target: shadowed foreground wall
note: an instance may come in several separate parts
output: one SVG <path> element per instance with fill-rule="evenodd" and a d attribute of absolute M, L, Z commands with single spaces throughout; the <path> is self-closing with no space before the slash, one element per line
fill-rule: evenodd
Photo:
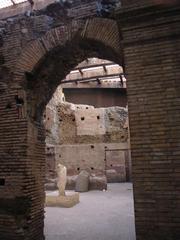
<path fill-rule="evenodd" d="M 180 155 L 179 148 L 180 144 L 179 99 L 180 88 L 179 84 L 180 72 L 179 66 L 180 58 L 180 30 L 179 25 L 180 17 L 180 10 L 179 5 L 163 5 L 153 6 L 155 1 L 148 1 L 147 9 L 145 5 L 146 1 L 140 1 L 138 7 L 134 5 L 124 6 L 129 0 L 124 0 L 122 10 L 114 16 L 118 22 L 118 28 L 115 21 L 104 19 L 92 19 L 86 22 L 84 19 L 80 19 L 80 9 L 76 15 L 79 20 L 75 21 L 66 18 L 57 20 L 55 16 L 40 15 L 28 18 L 23 16 L 14 20 L 1 22 L 6 31 L 1 31 L 0 44 L 0 159 L 0 235 L 3 240 L 43 240 L 44 194 L 43 184 L 45 168 L 44 130 L 37 115 L 42 115 L 43 108 L 47 103 L 58 84 L 57 80 L 66 75 L 77 63 L 82 61 L 89 56 L 89 47 L 93 57 L 104 57 L 119 64 L 125 63 L 125 70 L 128 83 L 128 94 L 131 140 L 133 171 L 137 240 L 178 240 L 180 235 L 179 216 L 179 161 Z M 83 43 L 92 40 L 99 43 L 98 47 L 91 43 L 85 48 L 76 51 L 75 47 L 78 43 L 72 40 L 77 31 L 83 39 Z M 63 54 L 63 47 L 68 42 L 73 42 L 73 48 L 65 47 L 66 51 L 73 53 L 71 59 L 69 55 L 61 59 L 59 53 Z M 60 46 L 62 47 L 61 51 L 52 54 L 51 50 Z M 38 74 L 35 70 L 40 60 L 42 64 Z M 122 54 L 120 45 L 124 47 L 124 60 Z M 45 58 L 51 60 L 52 65 L 47 61 L 41 61 Z M 62 76 L 58 69 L 65 70 Z M 90 16 L 90 12 L 83 17 Z"/>
<path fill-rule="evenodd" d="M 0 171 L 0 235 L 3 240 L 40 240 L 44 239 L 43 231 L 44 209 L 44 191 L 45 169 L 45 132 L 42 121 L 43 113 L 44 108 L 62 79 L 80 62 L 91 56 L 104 58 L 102 51 L 105 47 L 105 58 L 109 58 L 113 61 L 113 55 L 116 60 L 120 64 L 121 62 L 117 56 L 120 51 L 120 42 L 118 36 L 118 29 L 115 21 L 107 19 L 107 26 L 102 18 L 93 19 L 87 22 L 83 19 L 79 20 L 75 19 L 70 22 L 65 15 L 59 27 L 56 18 L 43 15 L 27 17 L 22 15 L 9 20 L 5 20 L 1 22 L 1 26 L 4 30 L 1 33 L 0 44 L 0 89 L 1 93 L 0 98 L 0 158 L 1 162 Z M 93 25 L 96 24 L 95 30 L 102 33 L 98 36 L 91 31 Z M 91 45 L 88 44 L 88 50 L 86 45 L 89 40 Z M 99 43 L 102 48 L 97 48 Z M 107 34 L 104 31 L 108 29 Z M 87 41 L 82 39 L 90 39 Z"/>
<path fill-rule="evenodd" d="M 180 239 L 180 210 L 179 206 L 180 180 L 180 153 L 179 149 L 180 145 L 180 80 L 180 70 L 179 66 L 180 60 L 180 34 L 179 21 L 180 11 L 179 6 L 167 5 L 161 5 L 154 7 L 143 7 L 144 3 L 151 5 L 156 1 L 139 1 L 141 9 L 137 7 L 137 1 L 130 1 L 129 2 L 136 3 L 133 9 L 131 3 L 128 8 L 120 13 L 118 18 L 123 35 L 123 41 L 128 88 L 128 104 L 129 110 L 133 173 L 135 204 L 135 209 L 137 240 L 176 240 Z M 159 1 L 164 3 L 169 1 Z"/>

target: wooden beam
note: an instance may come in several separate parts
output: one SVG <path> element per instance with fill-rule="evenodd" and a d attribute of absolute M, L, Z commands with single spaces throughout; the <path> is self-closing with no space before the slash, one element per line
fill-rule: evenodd
<path fill-rule="evenodd" d="M 69 80 L 65 80 L 61 81 L 61 84 L 67 83 L 86 82 L 97 81 L 97 79 L 101 80 L 105 80 L 109 78 L 115 77 L 117 78 L 121 78 L 119 77 L 125 74 L 123 73 L 119 73 L 121 74 L 116 74 L 102 75 L 96 76 L 85 78 L 79 79 Z"/>
<path fill-rule="evenodd" d="M 77 71 L 75 70 L 80 71 L 81 71 L 85 69 L 89 69 L 98 67 L 102 67 L 106 69 L 107 71 L 106 67 L 108 66 L 115 65 L 115 63 L 104 63 L 102 64 L 96 64 L 80 67 L 75 68 L 71 71 Z"/>
<path fill-rule="evenodd" d="M 80 69 L 77 70 L 80 72 L 81 76 L 83 76 L 83 71 Z"/>
<path fill-rule="evenodd" d="M 15 5 L 17 4 L 13 1 L 15 0 L 11 0 L 11 3 L 12 1 L 13 5 Z"/>
<path fill-rule="evenodd" d="M 103 65 L 103 68 L 106 73 L 107 73 L 107 70 L 106 65 Z"/>

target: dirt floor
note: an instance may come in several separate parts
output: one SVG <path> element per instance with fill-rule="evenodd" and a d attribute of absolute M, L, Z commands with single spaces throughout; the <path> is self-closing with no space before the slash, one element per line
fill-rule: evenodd
<path fill-rule="evenodd" d="M 134 208 L 133 205 L 133 195 L 132 184 L 128 183 L 116 183 L 112 184 L 108 184 L 108 189 L 106 192 L 100 191 L 92 191 L 85 193 L 80 193 L 80 203 L 74 207 L 69 209 L 63 208 L 46 208 L 45 228 L 45 232 L 46 240 L 135 240 Z M 58 192 L 49 192 L 46 194 L 52 195 L 56 195 Z"/>

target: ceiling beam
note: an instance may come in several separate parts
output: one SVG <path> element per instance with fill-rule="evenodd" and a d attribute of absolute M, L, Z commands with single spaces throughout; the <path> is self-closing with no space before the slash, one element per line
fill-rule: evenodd
<path fill-rule="evenodd" d="M 107 70 L 106 65 L 103 65 L 104 72 L 106 72 L 107 74 Z"/>
<path fill-rule="evenodd" d="M 125 74 L 123 73 L 119 73 L 121 74 L 117 74 L 101 75 L 95 76 L 86 78 L 78 79 L 69 80 L 65 80 L 61 81 L 61 84 L 72 83 L 84 82 L 88 82 L 97 81 L 98 78 L 98 81 L 103 80 L 103 81 L 108 79 L 109 78 L 114 78 L 112 77 L 119 78 L 121 83 L 121 85 L 123 80 L 122 77 Z"/>
<path fill-rule="evenodd" d="M 89 69 L 99 67 L 104 67 L 102 68 L 106 69 L 106 73 L 107 71 L 107 66 L 115 65 L 115 63 L 102 63 L 104 64 L 100 63 L 102 64 L 96 64 L 85 66 L 75 68 L 71 71 L 77 71 L 75 70 L 80 71 L 81 71 L 85 69 Z"/>
<path fill-rule="evenodd" d="M 81 76 L 83 76 L 83 72 L 82 69 L 78 69 L 79 73 L 80 71 Z"/>
<path fill-rule="evenodd" d="M 13 1 L 15 0 L 11 0 L 11 3 L 12 1 L 13 5 L 15 5 L 17 4 Z"/>

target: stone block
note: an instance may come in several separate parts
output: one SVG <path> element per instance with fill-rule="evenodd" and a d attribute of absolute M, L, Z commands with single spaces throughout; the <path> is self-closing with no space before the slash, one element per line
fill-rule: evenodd
<path fill-rule="evenodd" d="M 89 189 L 89 181 L 90 175 L 87 171 L 83 170 L 84 171 L 81 171 L 77 178 L 75 187 L 75 191 L 78 192 L 87 192 Z"/>
<path fill-rule="evenodd" d="M 107 189 L 107 180 L 106 176 L 98 176 L 92 177 L 91 175 L 90 180 L 90 185 L 89 189 L 92 190 L 102 190 Z"/>
<path fill-rule="evenodd" d="M 48 207 L 57 207 L 70 208 L 74 206 L 79 203 L 79 193 L 74 193 L 74 194 L 63 196 L 46 196 L 46 201 L 45 206 Z"/>

